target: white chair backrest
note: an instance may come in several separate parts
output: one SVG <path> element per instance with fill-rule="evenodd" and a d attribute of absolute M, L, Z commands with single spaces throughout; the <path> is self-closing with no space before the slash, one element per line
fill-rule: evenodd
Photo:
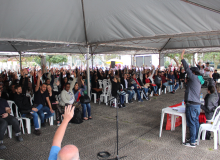
<path fill-rule="evenodd" d="M 11 110 L 11 111 L 10 115 L 13 116 L 14 116 L 12 105 L 15 104 L 14 101 L 8 100 L 7 103 L 8 103 Z"/>
<path fill-rule="evenodd" d="M 99 84 L 99 88 L 102 88 L 102 80 L 98 80 Z"/>
<path fill-rule="evenodd" d="M 212 119 L 216 118 L 215 117 L 217 113 L 218 114 L 220 110 L 220 106 L 219 106 L 215 109 Z"/>
<path fill-rule="evenodd" d="M 220 111 L 215 117 L 212 125 L 212 129 L 219 129 L 220 121 Z"/>
<path fill-rule="evenodd" d="M 111 86 L 109 85 L 105 88 L 107 88 L 107 95 L 109 95 L 110 97 L 111 93 Z"/>
<path fill-rule="evenodd" d="M 123 91 L 123 85 L 121 83 L 121 87 Z"/>
<path fill-rule="evenodd" d="M 20 117 L 18 112 L 18 108 L 16 104 L 15 105 L 16 113 L 16 117 L 19 118 Z"/>

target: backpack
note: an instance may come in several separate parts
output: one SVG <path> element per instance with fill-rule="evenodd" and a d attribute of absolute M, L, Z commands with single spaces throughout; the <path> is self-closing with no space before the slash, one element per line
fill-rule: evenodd
<path fill-rule="evenodd" d="M 69 121 L 72 123 L 74 123 L 79 124 L 83 122 L 82 117 L 82 113 L 79 108 L 76 108 L 74 111 L 74 117 Z"/>

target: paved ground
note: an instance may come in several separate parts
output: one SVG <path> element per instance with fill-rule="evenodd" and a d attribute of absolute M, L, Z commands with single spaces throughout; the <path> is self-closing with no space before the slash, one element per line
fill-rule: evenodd
<path fill-rule="evenodd" d="M 128 156 L 123 160 L 136 160 L 165 159 L 170 160 L 185 159 L 191 159 L 195 160 L 199 159 L 219 159 L 220 155 L 219 149 L 217 150 L 213 150 L 214 143 L 213 140 L 209 141 L 203 141 L 195 148 L 190 148 L 186 147 L 181 144 L 181 126 L 177 127 L 175 131 L 166 131 L 163 129 L 162 137 L 158 138 L 161 113 L 161 109 L 168 106 L 181 102 L 183 98 L 184 91 L 179 89 L 175 95 L 170 94 L 162 95 L 158 97 L 153 97 L 150 102 L 145 101 L 141 103 L 136 102 L 132 104 L 128 104 L 126 108 L 119 109 L 119 149 L 119 156 Z M 74 144 L 79 147 L 81 160 L 97 160 L 97 153 L 101 151 L 107 151 L 111 153 L 111 157 L 115 157 L 116 139 L 116 134 L 115 119 L 116 109 L 103 105 L 92 104 L 92 112 L 93 120 L 86 121 L 81 124 L 69 124 L 63 141 L 62 145 L 70 144 Z M 6 134 L 4 142 L 8 149 L 0 152 L 0 159 L 11 160 L 46 160 L 49 154 L 53 136 L 58 126 L 51 126 L 48 125 L 42 129 L 42 136 L 36 136 L 32 134 L 28 135 L 28 134 L 23 135 L 24 141 L 19 143 L 13 139 L 9 139 Z M 204 94 L 207 89 L 203 89 Z M 165 118 L 164 127 L 166 122 L 166 116 Z"/>

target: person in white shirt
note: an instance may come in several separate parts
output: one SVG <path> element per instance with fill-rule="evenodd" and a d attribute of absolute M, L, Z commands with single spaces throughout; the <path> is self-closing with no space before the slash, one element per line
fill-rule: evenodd
<path fill-rule="evenodd" d="M 73 104 L 75 100 L 74 94 L 73 92 L 73 88 L 75 84 L 77 79 L 75 77 L 74 79 L 71 83 L 70 85 L 70 83 L 66 83 L 65 86 L 64 90 L 62 90 L 61 95 L 61 99 L 59 104 L 61 105 L 59 106 L 65 106 L 66 103 Z"/>
<path fill-rule="evenodd" d="M 210 68 L 209 63 L 208 61 L 206 64 L 205 70 L 204 68 L 205 74 L 205 76 L 209 76 L 210 72 Z"/>

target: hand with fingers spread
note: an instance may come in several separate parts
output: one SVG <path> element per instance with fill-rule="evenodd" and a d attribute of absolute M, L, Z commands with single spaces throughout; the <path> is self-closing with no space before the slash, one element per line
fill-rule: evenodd
<path fill-rule="evenodd" d="M 72 107 L 72 105 L 69 105 L 65 107 L 65 110 L 63 116 L 64 120 L 70 121 L 74 115 L 74 112 L 75 106 Z"/>
<path fill-rule="evenodd" d="M 42 70 L 38 71 L 38 78 L 41 78 L 42 76 L 42 71 L 40 71 Z"/>

